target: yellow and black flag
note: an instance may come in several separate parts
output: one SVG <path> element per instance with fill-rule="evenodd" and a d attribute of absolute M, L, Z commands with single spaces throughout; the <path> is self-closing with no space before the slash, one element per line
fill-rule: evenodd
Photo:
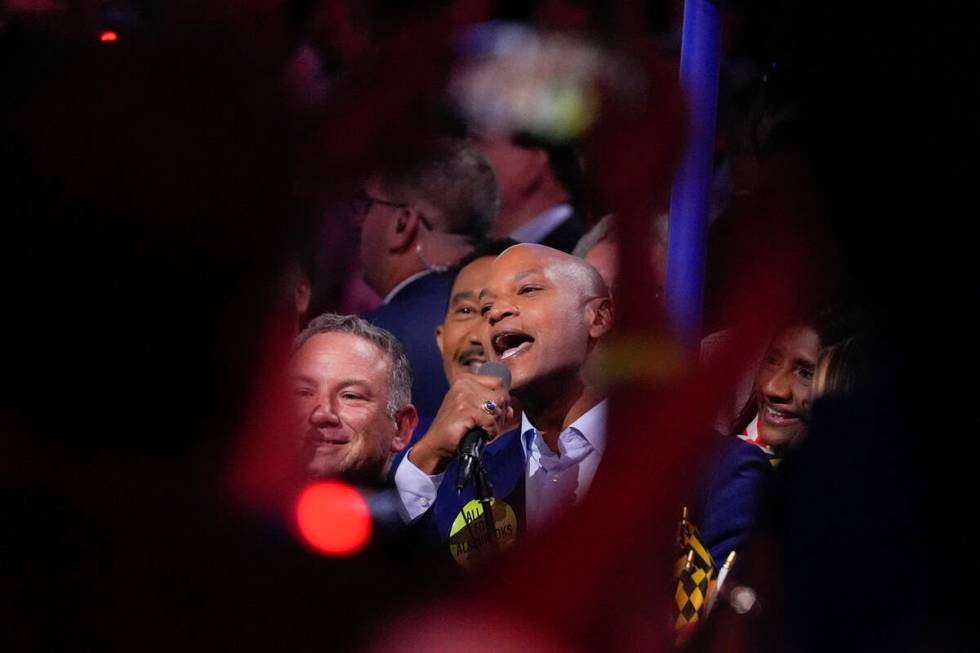
<path fill-rule="evenodd" d="M 715 577 L 715 564 L 710 553 L 704 545 L 696 526 L 688 520 L 688 514 L 686 506 L 678 530 L 678 544 L 680 555 L 675 567 L 675 576 L 677 583 L 675 594 L 675 613 L 674 624 L 678 634 L 678 642 L 685 640 L 698 621 L 703 618 L 709 595 L 713 588 Z"/>

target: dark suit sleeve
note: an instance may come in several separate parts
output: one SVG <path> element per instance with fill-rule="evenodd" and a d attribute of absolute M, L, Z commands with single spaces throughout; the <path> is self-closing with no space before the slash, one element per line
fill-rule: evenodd
<path fill-rule="evenodd" d="M 443 321 L 450 288 L 451 277 L 446 274 L 430 274 L 414 282 L 389 303 L 366 313 L 362 317 L 372 324 L 388 330 L 401 342 L 411 367 L 413 377 L 412 390 L 412 401 L 422 418 L 434 419 L 448 388 L 440 354 L 435 339 L 435 327 Z"/>
<path fill-rule="evenodd" d="M 763 451 L 757 447 L 732 437 L 731 442 L 727 443 L 708 481 L 700 527 L 702 537 L 716 563 L 720 566 L 732 550 L 740 552 L 750 533 L 758 521 L 761 509 L 761 501 L 765 486 L 772 473 L 772 468 Z"/>
<path fill-rule="evenodd" d="M 573 215 L 560 224 L 546 236 L 542 239 L 541 244 L 570 254 L 586 231 L 578 215 Z"/>

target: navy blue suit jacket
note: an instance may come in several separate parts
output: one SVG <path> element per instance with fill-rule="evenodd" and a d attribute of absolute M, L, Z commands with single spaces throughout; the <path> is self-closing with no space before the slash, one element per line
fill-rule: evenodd
<path fill-rule="evenodd" d="M 717 565 L 721 565 L 732 550 L 740 553 L 751 532 L 758 522 L 761 511 L 762 497 L 773 470 L 767 456 L 759 447 L 745 442 L 734 436 L 726 438 L 708 478 L 700 519 L 696 518 L 704 543 L 710 552 Z"/>
<path fill-rule="evenodd" d="M 449 274 L 431 273 L 413 281 L 397 293 L 388 304 L 379 307 L 363 315 L 364 319 L 377 326 L 387 329 L 397 337 L 403 346 L 413 372 L 412 401 L 424 422 L 433 420 L 448 389 L 442 365 L 442 359 L 435 340 L 435 327 L 444 321 L 452 279 Z"/>
<path fill-rule="evenodd" d="M 525 530 L 525 476 L 526 466 L 519 428 L 500 436 L 488 445 L 483 454 L 483 460 L 492 484 L 494 497 L 508 504 L 514 510 L 517 520 L 519 537 Z M 428 538 L 431 543 L 448 551 L 449 536 L 454 521 L 464 505 L 475 498 L 474 484 L 470 482 L 459 495 L 455 488 L 458 458 L 449 463 L 433 506 L 422 519 L 428 520 Z"/>
<path fill-rule="evenodd" d="M 539 242 L 541 244 L 570 254 L 586 231 L 578 214 L 576 213 L 571 216 L 557 226 Z"/>

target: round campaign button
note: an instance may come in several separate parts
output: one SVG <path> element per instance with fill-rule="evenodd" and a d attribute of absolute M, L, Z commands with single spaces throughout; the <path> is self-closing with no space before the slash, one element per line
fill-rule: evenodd
<path fill-rule="evenodd" d="M 495 554 L 508 548 L 517 540 L 517 520 L 514 511 L 507 503 L 491 498 L 491 515 L 493 519 L 493 527 L 491 528 L 482 503 L 474 499 L 465 505 L 452 524 L 449 541 L 450 550 L 457 563 L 466 568 L 474 566 L 490 558 Z"/>

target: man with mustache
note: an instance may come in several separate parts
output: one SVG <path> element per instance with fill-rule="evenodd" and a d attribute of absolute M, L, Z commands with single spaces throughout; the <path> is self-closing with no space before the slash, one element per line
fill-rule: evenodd
<path fill-rule="evenodd" d="M 476 373 L 481 365 L 488 360 L 487 344 L 483 342 L 482 318 L 480 314 L 479 293 L 485 287 L 494 258 L 518 242 L 508 238 L 485 241 L 478 246 L 458 264 L 449 295 L 444 321 L 435 328 L 435 340 L 441 354 L 447 381 L 452 384 L 461 373 Z"/>
<path fill-rule="evenodd" d="M 472 427 L 479 426 L 493 434 L 506 434 L 495 438 L 483 455 L 488 459 L 506 449 L 520 423 L 520 411 L 511 402 L 499 378 L 475 375 L 489 355 L 477 297 L 487 281 L 491 265 L 497 255 L 516 243 L 509 239 L 498 239 L 480 244 L 459 263 L 450 290 L 444 321 L 435 328 L 435 340 L 442 357 L 443 368 L 450 387 L 433 422 L 420 424 L 410 450 L 412 464 L 403 464 L 397 459 L 395 481 L 401 492 L 408 519 L 412 521 L 427 511 L 435 501 L 429 474 L 455 478 L 456 468 L 454 458 L 461 437 Z M 443 519 L 437 518 L 437 527 L 445 540 L 450 529 L 449 523 L 458 511 L 448 510 Z M 495 471 L 493 485 L 503 497 L 513 483 Z M 495 402 L 497 409 L 491 413 L 485 407 L 487 398 Z M 440 484 L 439 495 L 447 493 L 453 483 Z M 473 494 L 471 485 L 461 497 L 465 499 Z M 519 474 L 508 474 L 516 480 Z"/>
<path fill-rule="evenodd" d="M 492 465 L 520 469 L 511 495 L 520 530 L 538 531 L 582 498 L 590 486 L 605 447 L 604 395 L 585 378 L 583 368 L 601 338 L 612 328 L 612 308 L 608 290 L 598 273 L 582 260 L 541 245 L 523 244 L 509 248 L 492 262 L 486 283 L 477 296 L 485 340 L 490 346 L 489 359 L 503 363 L 512 374 L 511 394 L 520 401 L 524 412 L 520 432 L 508 455 L 495 457 Z M 454 497 L 443 489 L 446 466 L 465 432 L 455 432 L 425 445 L 425 438 L 411 451 L 398 473 L 418 472 L 426 478 L 414 489 L 436 502 L 436 514 Z M 473 394 L 472 399 L 477 405 L 485 397 Z"/>

